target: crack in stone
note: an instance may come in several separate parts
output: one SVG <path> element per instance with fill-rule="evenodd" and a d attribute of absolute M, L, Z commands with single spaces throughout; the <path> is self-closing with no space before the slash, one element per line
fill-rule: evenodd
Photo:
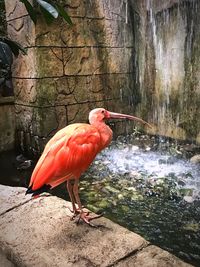
<path fill-rule="evenodd" d="M 66 74 L 68 75 L 54 76 L 37 77 L 23 77 L 13 76 L 14 79 L 24 80 L 28 79 L 26 80 L 35 80 L 33 79 L 38 80 L 47 79 L 62 78 L 67 77 L 65 78 L 70 77 L 75 77 L 75 75 L 74 74 Z M 126 72 L 117 72 L 101 73 L 84 74 L 82 74 L 76 75 L 78 77 L 90 77 L 95 76 L 116 75 L 121 75 L 119 74 L 126 75 L 132 75 L 133 73 L 133 71 L 128 71 Z"/>
<path fill-rule="evenodd" d="M 132 251 L 121 258 L 117 260 L 111 264 L 110 264 L 105 267 L 113 267 L 120 262 L 133 256 L 135 256 L 139 253 L 144 249 L 150 246 L 152 244 L 145 242 L 140 246 L 140 247 L 135 250 Z"/>
<path fill-rule="evenodd" d="M 20 31 L 24 26 L 24 20 L 18 28 L 17 29 L 15 24 L 10 24 L 9 22 L 9 27 L 13 28 L 16 32 L 20 32 Z"/>
<path fill-rule="evenodd" d="M 1 213 L 0 212 L 0 216 L 2 216 L 7 213 L 21 206 L 22 206 L 27 203 L 31 201 L 33 199 L 31 199 L 24 201 L 24 202 L 14 206 Z"/>
<path fill-rule="evenodd" d="M 20 16 L 16 18 L 10 19 L 7 20 L 7 23 L 17 20 L 22 18 L 29 17 L 29 14 L 25 14 L 25 15 Z"/>
<path fill-rule="evenodd" d="M 9 17 L 14 14 L 15 11 L 17 7 L 17 2 L 16 2 L 14 7 L 12 11 L 8 14 L 8 18 Z"/>
<path fill-rule="evenodd" d="M 99 45 L 78 45 L 80 46 L 67 45 L 61 46 L 63 45 L 38 45 L 26 46 L 23 48 L 30 48 L 28 49 L 37 48 L 47 48 L 51 49 L 56 48 L 62 48 L 66 49 L 67 48 L 77 49 L 94 48 L 105 48 L 116 49 L 129 48 L 133 48 L 133 49 L 136 47 L 129 45 L 131 46 L 125 47 L 124 45 L 112 46 L 107 45 L 103 45 L 97 44 Z M 42 33 L 41 35 L 43 35 Z"/>
<path fill-rule="evenodd" d="M 116 98 L 107 98 L 100 100 L 96 101 L 98 100 L 91 101 L 93 100 L 79 101 L 81 102 L 70 103 L 66 105 L 62 104 L 47 105 L 43 106 L 29 105 L 31 104 L 17 103 L 16 101 L 15 105 L 20 106 L 28 107 L 39 108 L 49 108 L 58 107 L 73 106 L 79 104 L 88 104 L 92 103 L 92 104 L 100 102 L 109 101 L 115 100 L 114 101 L 120 100 L 120 97 Z"/>

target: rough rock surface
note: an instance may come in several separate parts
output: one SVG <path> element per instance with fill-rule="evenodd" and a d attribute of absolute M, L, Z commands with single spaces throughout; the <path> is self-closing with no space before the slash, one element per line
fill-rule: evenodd
<path fill-rule="evenodd" d="M 192 266 L 190 265 L 180 261 L 179 259 L 175 257 L 171 254 L 166 251 L 161 249 L 158 247 L 151 245 L 143 249 L 138 253 L 134 255 L 123 260 L 114 266 L 121 267 L 139 267 L 137 266 L 146 267 L 173 267 L 171 266 L 181 267 Z"/>
<path fill-rule="evenodd" d="M 5 267 L 14 267 L 13 263 L 8 260 L 2 251 L 0 251 L 0 266 Z"/>
<path fill-rule="evenodd" d="M 36 199 L 30 199 L 30 197 L 24 197 L 25 188 L 14 188 L 0 185 L 0 205 L 2 210 L 0 218 L 0 244 L 2 249 L 5 254 L 12 262 L 18 266 L 114 266 L 180 266 L 190 266 L 172 255 L 154 246 L 149 245 L 149 243 L 140 236 L 104 218 L 97 219 L 94 223 L 100 227 L 92 228 L 85 224 L 76 225 L 70 218 L 71 214 L 67 207 L 70 207 L 70 203 L 51 195 L 40 197 Z"/>
<path fill-rule="evenodd" d="M 0 186 L 0 215 L 1 215 L 25 203 L 30 200 L 30 196 L 25 196 L 25 191 L 27 191 L 23 188 L 19 188 L 18 186 L 17 190 L 15 187 L 10 187 Z M 8 189 L 9 187 L 9 191 Z"/>
<path fill-rule="evenodd" d="M 56 131 L 70 123 L 87 121 L 89 111 L 96 107 L 108 107 L 114 111 L 120 108 L 124 112 L 132 113 L 128 104 L 133 93 L 132 65 L 130 62 L 134 61 L 132 25 L 126 21 L 130 15 L 126 10 L 127 4 L 122 0 L 108 1 L 100 0 L 88 1 L 67 1 L 66 9 L 73 22 L 72 27 L 60 20 L 48 26 L 39 16 L 36 26 L 30 19 L 23 4 L 18 1 L 5 1 L 8 33 L 11 38 L 27 48 L 27 55 L 16 58 L 13 65 L 13 78 L 16 100 L 16 108 L 15 112 L 16 122 L 17 142 L 21 148 L 35 154 L 40 154 L 46 142 Z M 120 135 L 120 131 L 125 132 L 125 127 L 121 128 L 116 127 L 115 131 Z"/>
<path fill-rule="evenodd" d="M 14 109 L 14 99 L 12 96 L 8 97 L 1 97 L 0 95 L 0 115 L 1 113 L 0 120 L 0 128 L 1 132 L 0 139 L 0 152 L 15 148 L 14 147 L 15 125 L 15 120 L 13 115 Z"/>

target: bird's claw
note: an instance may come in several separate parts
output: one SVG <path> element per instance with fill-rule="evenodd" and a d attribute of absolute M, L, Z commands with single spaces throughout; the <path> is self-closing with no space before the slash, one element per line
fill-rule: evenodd
<path fill-rule="evenodd" d="M 71 210 L 68 206 L 68 208 L 73 214 L 70 219 L 71 220 L 75 220 L 75 219 L 78 215 L 78 218 L 76 222 L 76 224 L 79 224 L 81 220 L 87 224 L 93 227 L 95 227 L 95 225 L 90 222 L 93 220 L 99 218 L 103 216 L 103 213 L 99 214 L 100 215 L 90 216 L 90 213 L 92 212 L 86 211 L 84 211 L 79 209 Z"/>
<path fill-rule="evenodd" d="M 73 220 L 82 212 L 78 209 L 72 209 L 68 207 L 67 207 L 72 214 L 73 212 L 73 214 L 70 219 L 71 220 Z"/>
<path fill-rule="evenodd" d="M 74 214 L 73 216 L 80 214 L 81 210 L 80 209 L 75 207 L 76 208 L 70 209 L 72 208 L 68 207 L 67 208 L 70 212 Z M 81 207 L 84 208 L 84 206 Z"/>
<path fill-rule="evenodd" d="M 98 215 L 92 216 L 88 215 L 91 213 L 89 211 L 85 212 L 86 211 L 82 211 L 82 213 L 81 211 L 78 219 L 76 223 L 77 223 L 78 225 L 81 220 L 87 224 L 93 227 L 96 227 L 96 225 L 92 224 L 91 221 L 95 219 L 99 218 L 103 216 L 103 213 Z"/>

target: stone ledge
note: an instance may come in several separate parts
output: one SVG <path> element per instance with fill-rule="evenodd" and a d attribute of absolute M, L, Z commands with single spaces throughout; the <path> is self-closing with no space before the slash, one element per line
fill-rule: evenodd
<path fill-rule="evenodd" d="M 24 196 L 26 188 L 16 188 L 0 185 L 0 205 L 1 209 L 0 224 L 0 242 L 1 248 L 9 259 L 18 266 L 58 266 L 62 267 L 75 266 L 79 267 L 90 266 L 162 266 L 179 266 L 183 267 L 190 266 L 169 253 L 154 246 L 150 246 L 148 242 L 140 236 L 116 224 L 105 218 L 99 218 L 94 223 L 100 226 L 94 229 L 85 224 L 76 225 L 70 218 L 71 214 L 67 207 L 70 207 L 70 203 L 51 195 L 47 197 L 43 196 L 36 199 L 31 200 L 29 196 Z"/>
<path fill-rule="evenodd" d="M 13 97 L 15 96 L 10 96 L 6 97 L 0 97 L 0 106 L 3 105 L 14 105 L 15 98 Z"/>
<path fill-rule="evenodd" d="M 178 267 L 187 267 L 192 266 L 182 261 L 178 258 L 166 251 L 158 247 L 153 245 L 149 245 L 141 250 L 137 253 L 136 254 L 125 259 L 120 261 L 118 264 L 114 264 L 114 267 L 165 267 L 173 267 L 171 266 Z"/>

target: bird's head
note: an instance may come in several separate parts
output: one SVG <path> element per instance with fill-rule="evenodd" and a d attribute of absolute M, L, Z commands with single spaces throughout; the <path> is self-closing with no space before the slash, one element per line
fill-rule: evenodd
<path fill-rule="evenodd" d="M 111 112 L 103 108 L 95 108 L 97 109 L 93 109 L 89 114 L 89 120 L 90 124 L 93 124 L 97 122 L 101 122 L 108 119 L 125 119 L 134 120 L 139 122 L 151 128 L 151 125 L 147 122 L 143 120 L 140 118 L 130 115 L 129 115 L 118 113 Z"/>

